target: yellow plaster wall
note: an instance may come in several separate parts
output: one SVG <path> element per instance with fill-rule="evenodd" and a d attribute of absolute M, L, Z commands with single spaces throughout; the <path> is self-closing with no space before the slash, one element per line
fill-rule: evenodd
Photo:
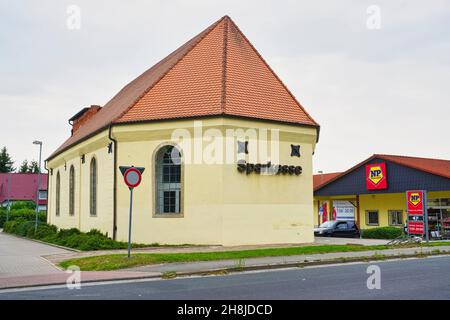
<path fill-rule="evenodd" d="M 62 228 L 70 228 L 74 227 L 84 231 L 88 231 L 92 229 L 97 229 L 112 236 L 113 226 L 113 154 L 108 154 L 107 147 L 109 142 L 106 131 L 96 136 L 83 142 L 60 155 L 48 162 L 47 167 L 53 170 L 53 175 L 49 175 L 50 185 L 50 189 L 48 218 L 48 222 Z M 95 156 L 97 160 L 97 202 L 98 204 L 96 216 L 90 216 L 89 202 L 90 160 Z M 75 170 L 75 205 L 74 216 L 69 216 L 69 174 L 71 165 L 73 165 Z M 60 174 L 61 189 L 60 194 L 60 215 L 56 217 L 56 179 L 58 170 Z M 81 164 L 81 155 L 85 153 L 85 163 Z M 63 167 L 66 162 L 66 169 Z"/>
<path fill-rule="evenodd" d="M 394 194 L 370 194 L 360 195 L 360 204 L 361 226 L 362 229 L 376 227 L 389 226 L 389 222 L 388 213 L 389 210 L 403 210 L 403 223 L 405 222 L 406 216 L 406 198 L 404 193 L 396 193 Z M 377 226 L 367 225 L 366 216 L 366 210 L 378 210 L 379 214 L 379 225 Z"/>
<path fill-rule="evenodd" d="M 193 121 L 186 120 L 114 126 L 111 134 L 118 140 L 118 165 L 132 165 L 146 167 L 141 185 L 134 190 L 132 237 L 132 242 L 170 244 L 212 244 L 235 245 L 271 243 L 301 243 L 313 241 L 313 219 L 310 213 L 313 209 L 312 170 L 312 155 L 316 141 L 316 130 L 312 128 L 234 119 L 216 119 L 203 119 L 203 130 L 214 128 L 224 133 L 227 128 L 271 128 L 280 130 L 280 164 L 302 165 L 303 173 L 299 176 L 276 176 L 248 175 L 237 172 L 236 164 L 184 164 L 182 169 L 183 197 L 182 207 L 183 217 L 154 217 L 154 164 L 153 157 L 156 150 L 163 145 L 171 142 L 171 135 L 174 129 L 187 128 L 193 136 Z M 107 154 L 108 132 L 104 131 L 57 156 L 47 164 L 52 169 L 49 214 L 49 222 L 63 228 L 76 227 L 84 231 L 95 228 L 112 235 L 113 217 L 113 154 Z M 128 236 L 129 192 L 123 181 L 122 175 L 117 167 L 117 240 L 126 241 Z M 97 218 L 89 215 L 89 165 L 93 155 L 98 159 L 98 201 Z M 76 200 L 74 217 L 68 216 L 68 176 L 71 163 L 76 167 Z M 61 171 L 61 216 L 55 217 L 55 190 L 56 172 Z M 301 158 L 290 157 L 290 143 L 301 145 Z M 86 158 L 85 164 L 81 165 L 80 157 L 84 153 Z M 270 159 L 256 159 L 263 163 Z M 204 141 L 203 148 L 209 143 Z M 67 171 L 63 169 L 67 162 Z"/>
<path fill-rule="evenodd" d="M 284 126 L 239 120 L 223 119 L 203 120 L 203 128 L 216 128 L 224 132 L 225 128 L 270 127 L 283 129 L 281 133 L 280 160 L 281 164 L 293 164 L 302 165 L 304 173 L 300 176 L 260 176 L 255 174 L 247 175 L 237 172 L 236 165 L 208 164 L 185 164 L 183 168 L 184 216 L 169 218 L 153 217 L 153 153 L 160 146 L 170 141 L 170 135 L 174 128 L 188 128 L 192 130 L 192 121 L 169 122 L 116 127 L 113 132 L 119 141 L 119 164 L 141 166 L 146 167 L 141 185 L 134 190 L 133 241 L 147 243 L 177 243 L 238 245 L 246 244 L 308 242 L 313 241 L 313 220 L 310 214 L 312 210 L 312 154 L 315 143 L 315 129 L 289 126 Z M 129 197 L 128 190 L 120 179 L 118 186 L 118 240 L 125 240 L 127 236 Z M 290 158 L 290 143 L 300 143 L 302 151 L 302 158 Z"/>

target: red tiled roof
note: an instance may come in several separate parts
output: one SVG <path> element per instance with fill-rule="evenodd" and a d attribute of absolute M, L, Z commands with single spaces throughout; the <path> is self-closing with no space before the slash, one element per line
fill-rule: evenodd
<path fill-rule="evenodd" d="M 319 127 L 284 85 L 230 18 L 225 16 L 145 72 L 126 86 L 86 123 L 82 126 L 61 146 L 52 154 L 51 158 L 76 143 L 106 128 L 110 123 L 122 123 L 216 115 L 228 115 L 291 123 Z"/>
<path fill-rule="evenodd" d="M 389 161 L 412 168 L 443 177 L 450 178 L 450 160 L 435 159 L 414 157 L 403 156 L 389 155 L 376 154 L 374 157 L 382 159 Z"/>
<path fill-rule="evenodd" d="M 38 179 L 37 174 L 29 173 L 0 173 L 0 204 L 9 199 L 12 200 L 29 200 L 34 201 L 36 200 L 37 182 Z M 48 174 L 41 174 L 40 181 L 40 190 L 47 190 Z M 47 202 L 40 200 L 39 203 L 44 204 Z"/>
<path fill-rule="evenodd" d="M 334 173 L 329 173 L 319 174 L 313 175 L 313 185 L 314 189 L 318 188 L 322 185 L 333 179 L 341 174 L 341 172 L 336 172 Z"/>
<path fill-rule="evenodd" d="M 316 183 L 314 180 L 314 191 L 315 191 L 330 183 L 351 172 L 357 168 L 365 164 L 374 159 L 379 159 L 389 161 L 401 165 L 432 174 L 450 179 L 450 160 L 437 159 L 403 156 L 396 155 L 374 154 L 374 155 L 363 161 L 354 166 L 346 171 L 341 173 L 333 173 L 328 176 L 325 182 L 316 185 Z M 315 175 L 314 178 L 315 180 L 318 175 Z"/>

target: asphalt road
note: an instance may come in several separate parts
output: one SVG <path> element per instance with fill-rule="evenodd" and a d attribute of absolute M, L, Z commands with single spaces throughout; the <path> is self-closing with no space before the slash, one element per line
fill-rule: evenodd
<path fill-rule="evenodd" d="M 121 282 L 81 286 L 79 290 L 74 289 L 70 290 L 64 287 L 43 289 L 0 292 L 0 300 L 13 299 L 165 299 L 303 299 L 450 299 L 450 256 L 419 259 L 379 262 L 368 264 L 356 264 L 250 273 L 245 273 L 222 276 L 216 276 L 162 280 Z M 380 267 L 381 281 L 381 289 L 368 289 L 367 282 L 369 275 L 366 271 L 370 265 L 376 265 Z"/>

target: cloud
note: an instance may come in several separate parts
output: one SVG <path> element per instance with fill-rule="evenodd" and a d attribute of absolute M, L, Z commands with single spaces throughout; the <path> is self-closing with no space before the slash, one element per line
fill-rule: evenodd
<path fill-rule="evenodd" d="M 314 158 L 315 170 L 332 171 L 343 170 L 374 153 L 391 153 L 450 159 L 448 124 L 450 96 L 447 87 L 450 79 L 450 31 L 448 27 L 450 4 L 446 1 L 433 1 L 424 6 L 422 1 L 376 1 L 381 11 L 381 30 L 370 30 L 366 28 L 367 8 L 373 1 L 231 1 L 49 1 L 0 2 L 0 109 L 9 121 L 2 121 L 0 146 L 6 144 L 18 164 L 24 159 L 36 158 L 37 150 L 31 143 L 35 138 L 44 140 L 44 157 L 55 150 L 70 134 L 69 118 L 84 106 L 92 104 L 103 105 L 126 84 L 162 58 L 225 14 L 229 14 L 298 99 L 321 125 L 321 136 Z M 81 10 L 81 30 L 67 30 L 67 6 L 77 4 Z"/>

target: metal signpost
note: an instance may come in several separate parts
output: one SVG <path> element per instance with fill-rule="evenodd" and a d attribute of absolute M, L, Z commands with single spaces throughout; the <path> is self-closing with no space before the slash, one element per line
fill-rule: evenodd
<path fill-rule="evenodd" d="M 130 191 L 130 204 L 129 217 L 128 240 L 128 258 L 130 258 L 131 250 L 131 239 L 132 217 L 132 212 L 133 192 L 134 188 L 138 186 L 141 182 L 142 178 L 142 174 L 146 168 L 141 167 L 137 167 L 131 166 L 132 167 L 124 166 L 120 166 L 119 169 L 123 175 L 125 184 L 127 185 Z"/>
<path fill-rule="evenodd" d="M 407 220 L 408 235 L 416 235 L 425 236 L 426 241 L 429 242 L 428 218 L 427 209 L 427 192 L 424 190 L 411 190 L 407 191 L 406 190 Z"/>

